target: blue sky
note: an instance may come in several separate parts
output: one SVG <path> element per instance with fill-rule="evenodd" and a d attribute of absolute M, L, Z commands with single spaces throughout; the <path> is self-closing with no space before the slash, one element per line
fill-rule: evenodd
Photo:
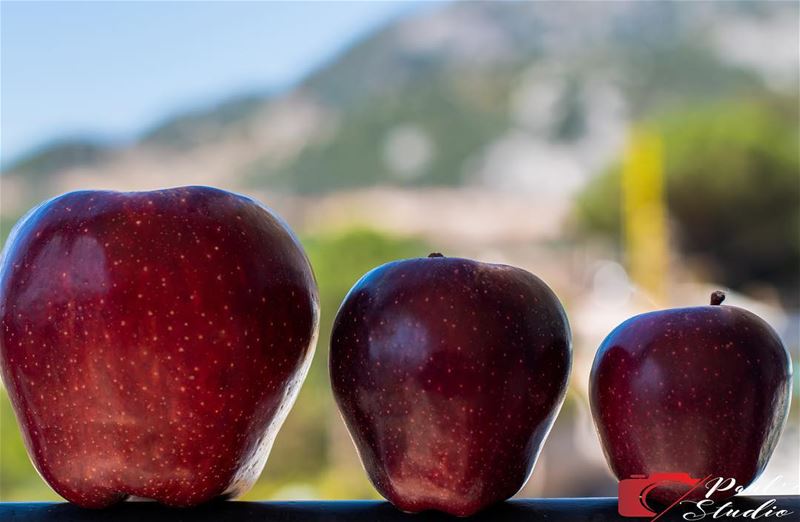
<path fill-rule="evenodd" d="M 241 93 L 258 90 L 279 89 L 291 85 L 361 36 L 395 18 L 425 7 L 419 2 L 148 3 L 14 3 L 0 2 L 2 32 L 0 72 L 0 155 L 3 165 L 40 144 L 65 136 L 94 136 L 116 141 L 129 140 L 166 116 Z"/>

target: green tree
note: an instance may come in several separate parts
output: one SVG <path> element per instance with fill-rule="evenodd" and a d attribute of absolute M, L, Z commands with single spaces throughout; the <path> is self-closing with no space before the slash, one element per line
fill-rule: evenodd
<path fill-rule="evenodd" d="M 737 99 L 658 117 L 649 124 L 663 136 L 667 205 L 678 243 L 685 254 L 705 264 L 716 280 L 733 288 L 745 291 L 754 285 L 767 284 L 777 288 L 787 305 L 798 306 L 800 253 L 800 159 L 797 98 L 776 98 L 762 99 Z M 620 166 L 616 165 L 594 180 L 578 198 L 576 206 L 577 223 L 581 232 L 606 237 L 620 243 Z"/>
<path fill-rule="evenodd" d="M 303 243 L 312 264 L 319 287 L 321 312 L 319 335 L 316 352 L 306 380 L 296 403 L 276 441 L 275 446 L 262 479 L 276 485 L 292 481 L 313 482 L 329 463 L 328 445 L 329 441 L 330 418 L 337 413 L 331 396 L 328 372 L 328 357 L 329 337 L 335 315 L 347 292 L 364 273 L 379 265 L 399 258 L 424 256 L 428 254 L 423 243 L 417 240 L 393 237 L 369 230 L 350 230 L 343 232 L 311 236 L 303 239 Z"/>

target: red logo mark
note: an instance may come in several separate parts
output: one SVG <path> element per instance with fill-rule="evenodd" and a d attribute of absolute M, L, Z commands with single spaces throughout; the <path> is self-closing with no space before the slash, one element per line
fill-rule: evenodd
<path fill-rule="evenodd" d="M 654 517 L 651 522 L 655 521 L 684 499 L 702 484 L 712 476 L 701 479 L 692 477 L 686 473 L 656 473 L 651 475 L 633 475 L 627 479 L 620 480 L 618 492 L 618 511 L 621 516 L 628 517 Z M 647 496 L 652 490 L 665 483 L 678 483 L 687 485 L 691 488 L 668 507 L 659 513 L 648 504 Z"/>

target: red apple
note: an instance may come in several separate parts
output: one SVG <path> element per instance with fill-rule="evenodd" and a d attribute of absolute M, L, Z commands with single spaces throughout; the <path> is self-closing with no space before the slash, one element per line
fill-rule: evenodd
<path fill-rule="evenodd" d="M 684 472 L 697 479 L 725 477 L 744 487 L 752 482 L 763 470 L 777 442 L 788 411 L 791 387 L 791 365 L 789 356 L 777 334 L 765 321 L 747 310 L 721 304 L 725 294 L 714 292 L 709 306 L 663 310 L 636 316 L 619 325 L 603 342 L 596 355 L 590 378 L 590 399 L 593 416 L 610 468 L 620 480 L 636 475 Z M 652 491 L 648 498 L 669 506 L 688 490 L 687 486 L 676 483 L 666 483 Z M 687 498 L 694 498 L 705 493 L 704 485 Z M 730 490 L 711 497 L 716 498 L 734 493 Z"/>
<path fill-rule="evenodd" d="M 338 312 L 332 332 L 330 366 L 334 396 L 370 478 L 377 490 L 398 508 L 409 513 L 433 509 L 464 517 L 512 496 L 525 484 L 563 401 L 571 365 L 571 339 L 566 315 L 556 296 L 538 277 L 518 268 L 432 254 L 429 258 L 404 260 L 386 264 L 369 272 L 352 288 Z"/>
<path fill-rule="evenodd" d="M 0 368 L 30 456 L 41 475 L 63 497 L 84 507 L 105 507 L 131 496 L 149 498 L 173 506 L 190 506 L 218 497 L 233 497 L 249 489 L 262 470 L 275 437 L 298 392 L 312 358 L 318 326 L 318 294 L 311 267 L 295 236 L 279 218 L 254 200 L 210 187 L 186 187 L 137 193 L 86 191 L 69 193 L 40 205 L 18 223 L 7 243 L 0 268 Z"/>

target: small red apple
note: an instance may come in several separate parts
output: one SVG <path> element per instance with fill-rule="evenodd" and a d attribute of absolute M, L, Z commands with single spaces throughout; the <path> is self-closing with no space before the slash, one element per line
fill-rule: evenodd
<path fill-rule="evenodd" d="M 662 310 L 636 316 L 619 325 L 603 342 L 596 355 L 590 378 L 590 400 L 593 415 L 606 457 L 613 472 L 621 480 L 637 475 L 647 476 L 663 473 L 687 473 L 698 480 L 707 477 L 734 479 L 738 485 L 747 486 L 761 473 L 774 449 L 787 416 L 791 389 L 791 364 L 789 356 L 777 334 L 765 321 L 747 310 L 722 304 L 724 293 L 714 292 L 710 306 Z M 671 482 L 654 489 L 647 497 L 668 506 L 689 490 L 687 486 Z M 701 486 L 689 499 L 707 492 Z M 721 492 L 711 498 L 719 498 L 727 493 Z"/>
<path fill-rule="evenodd" d="M 464 517 L 514 495 L 525 484 L 564 399 L 571 365 L 571 340 L 566 314 L 554 293 L 539 279 L 523 269 L 432 254 L 429 258 L 404 260 L 385 264 L 366 274 L 350 291 L 336 316 L 331 339 L 330 370 L 334 395 L 370 479 L 378 491 L 402 511 L 413 512 L 433 509 Z"/>
<path fill-rule="evenodd" d="M 32 460 L 44 479 L 65 499 L 85 507 L 105 507 L 130 496 L 150 498 L 172 506 L 190 506 L 218 497 L 236 496 L 250 488 L 263 468 L 274 439 L 302 384 L 313 354 L 318 325 L 318 296 L 312 269 L 298 241 L 280 219 L 253 199 L 211 188 L 187 187 L 148 192 L 128 193 L 96 191 L 73 192 L 43 203 L 17 224 L 5 248 L 0 269 L 0 369 Z"/>

